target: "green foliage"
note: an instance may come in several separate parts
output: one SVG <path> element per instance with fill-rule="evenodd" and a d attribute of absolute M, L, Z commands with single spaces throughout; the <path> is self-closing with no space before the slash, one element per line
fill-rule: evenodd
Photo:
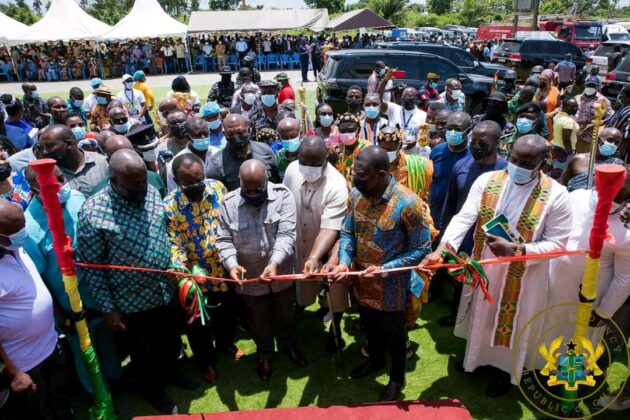
<path fill-rule="evenodd" d="M 464 0 L 459 14 L 460 16 L 460 23 L 465 26 L 470 27 L 477 27 L 481 23 L 486 22 L 486 15 L 489 11 L 487 4 L 482 1 L 476 0 Z"/>
<path fill-rule="evenodd" d="M 19 0 L 14 3 L 4 4 L 0 2 L 0 11 L 6 15 L 14 19 L 27 25 L 31 25 L 41 19 L 41 15 L 34 13 L 24 0 Z"/>
<path fill-rule="evenodd" d="M 240 0 L 209 0 L 208 4 L 210 10 L 235 10 L 239 9 L 241 2 Z"/>
<path fill-rule="evenodd" d="M 453 7 L 453 0 L 427 0 L 427 8 L 429 12 L 438 15 L 442 15 L 451 11 Z"/>
<path fill-rule="evenodd" d="M 400 25 L 403 20 L 405 12 L 405 8 L 408 4 L 408 0 L 370 0 L 368 7 L 374 12 L 382 16 L 382 17 L 396 25 Z"/>
<path fill-rule="evenodd" d="M 358 9 L 369 8 L 369 4 L 371 0 L 360 0 L 355 3 L 350 5 L 346 6 L 347 11 L 356 10 Z"/>
<path fill-rule="evenodd" d="M 323 8 L 328 9 L 328 14 L 340 12 L 344 10 L 345 0 L 304 0 L 305 4 L 310 8 L 314 8 L 318 9 Z"/>
<path fill-rule="evenodd" d="M 114 25 L 120 21 L 130 10 L 133 4 L 133 0 L 94 0 L 86 10 L 89 13 L 94 17 L 110 25 Z"/>

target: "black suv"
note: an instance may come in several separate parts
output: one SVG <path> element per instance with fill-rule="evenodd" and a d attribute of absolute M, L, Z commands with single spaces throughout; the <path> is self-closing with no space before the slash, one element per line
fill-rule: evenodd
<path fill-rule="evenodd" d="M 571 53 L 575 64 L 578 70 L 584 67 L 586 63 L 586 57 L 580 48 L 575 45 L 568 42 L 557 40 L 529 39 L 520 40 L 512 39 L 506 39 L 498 48 L 494 58 L 496 62 L 515 68 L 520 79 L 525 79 L 533 66 L 542 65 L 545 69 L 550 63 L 557 64 L 564 59 L 565 54 Z"/>
<path fill-rule="evenodd" d="M 400 42 L 383 42 L 377 44 L 379 48 L 402 50 L 411 51 L 415 51 L 433 54 L 447 59 L 469 74 L 477 74 L 490 77 L 493 77 L 498 70 L 501 79 L 508 67 L 499 64 L 480 62 L 468 52 L 460 48 L 443 44 L 422 42 Z"/>
<path fill-rule="evenodd" d="M 602 87 L 602 94 L 612 101 L 616 101 L 621 89 L 625 86 L 630 84 L 630 54 L 626 54 L 626 55 L 615 69 L 607 74 Z"/>
<path fill-rule="evenodd" d="M 466 94 L 467 104 L 467 111 L 472 115 L 480 113 L 483 105 L 483 100 L 489 94 L 493 82 L 493 78 L 472 74 L 466 74 L 458 67 L 450 61 L 436 55 L 409 51 L 375 49 L 359 50 L 348 50 L 332 51 L 327 54 L 327 61 L 318 76 L 317 97 L 318 101 L 329 103 L 337 114 L 343 112 L 347 109 L 345 98 L 347 89 L 353 85 L 359 85 L 366 94 L 367 88 L 367 81 L 373 70 L 376 61 L 381 60 L 385 62 L 387 66 L 406 72 L 406 77 L 402 79 L 393 79 L 394 84 L 402 83 L 418 88 L 426 84 L 426 76 L 428 72 L 434 72 L 440 75 L 438 91 L 444 91 L 446 79 L 453 77 L 458 78 L 462 84 L 462 91 Z M 499 81 L 500 87 L 504 82 Z"/>

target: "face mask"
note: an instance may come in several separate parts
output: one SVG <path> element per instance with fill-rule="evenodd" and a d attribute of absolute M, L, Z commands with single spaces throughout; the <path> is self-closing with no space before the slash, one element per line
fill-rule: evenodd
<path fill-rule="evenodd" d="M 107 98 L 103 97 L 98 97 L 97 95 L 96 100 L 97 104 L 102 105 L 106 105 L 107 103 Z"/>
<path fill-rule="evenodd" d="M 0 160 L 7 160 L 9 157 L 9 155 L 7 151 L 2 151 L 0 154 Z"/>
<path fill-rule="evenodd" d="M 77 108 L 81 108 L 83 104 L 83 100 L 81 100 L 73 99 L 72 101 L 73 105 Z"/>
<path fill-rule="evenodd" d="M 126 134 L 129 130 L 129 122 L 128 122 L 124 124 L 114 124 L 114 130 L 119 133 Z"/>
<path fill-rule="evenodd" d="M 379 74 L 381 77 L 385 75 L 386 73 L 386 69 L 384 68 L 379 70 Z"/>
<path fill-rule="evenodd" d="M 40 97 L 40 95 L 38 91 L 33 91 L 31 94 L 31 96 L 35 99 L 39 99 Z"/>
<path fill-rule="evenodd" d="M 301 142 L 299 137 L 295 137 L 297 138 L 286 140 L 281 140 L 282 146 L 287 152 L 292 153 L 296 152 L 299 149 Z"/>
<path fill-rule="evenodd" d="M 247 93 L 243 95 L 243 100 L 245 103 L 249 105 L 253 105 L 255 103 L 256 99 L 256 94 L 254 93 Z"/>
<path fill-rule="evenodd" d="M 585 87 L 584 94 L 587 96 L 592 96 L 596 94 L 597 90 L 596 88 L 588 87 L 586 89 Z"/>
<path fill-rule="evenodd" d="M 450 130 L 446 131 L 445 135 L 448 145 L 453 146 L 458 146 L 462 144 L 464 140 L 464 138 L 463 133 L 458 131 L 453 130 Z"/>
<path fill-rule="evenodd" d="M 86 131 L 85 127 L 78 126 L 71 129 L 74 135 L 76 140 L 79 141 L 83 139 L 85 137 Z"/>
<path fill-rule="evenodd" d="M 200 151 L 207 151 L 210 145 L 210 141 L 208 137 L 203 138 L 192 139 L 193 141 L 192 146 L 195 150 Z"/>
<path fill-rule="evenodd" d="M 184 123 L 180 123 L 173 125 L 169 126 L 173 135 L 178 138 L 182 138 L 186 136 L 187 132 L 186 128 Z"/>
<path fill-rule="evenodd" d="M 260 207 L 268 198 L 268 194 L 266 188 L 264 192 L 257 193 L 253 195 L 248 195 L 244 193 L 242 189 L 241 190 L 241 196 L 246 203 L 255 207 Z"/>
<path fill-rule="evenodd" d="M 63 204 L 67 202 L 70 197 L 71 193 L 71 189 L 69 184 L 65 183 L 60 189 L 58 192 L 58 198 L 60 203 Z"/>
<path fill-rule="evenodd" d="M 598 146 L 600 154 L 605 157 L 609 157 L 614 155 L 616 153 L 617 149 L 618 148 L 616 144 L 610 142 L 604 141 L 603 143 Z"/>
<path fill-rule="evenodd" d="M 150 163 L 156 161 L 158 156 L 158 152 L 156 148 L 153 148 L 153 149 L 142 152 L 143 160 Z"/>
<path fill-rule="evenodd" d="M 532 120 L 525 118 L 518 118 L 516 124 L 516 125 L 518 132 L 524 134 L 530 132 L 533 128 L 534 123 Z"/>
<path fill-rule="evenodd" d="M 438 87 L 438 83 L 432 82 L 429 84 L 429 87 L 432 89 L 437 89 Z"/>
<path fill-rule="evenodd" d="M 306 182 L 314 182 L 321 178 L 323 170 L 323 167 L 304 166 L 306 165 L 297 164 L 300 172 L 304 178 Z"/>
<path fill-rule="evenodd" d="M 8 250 L 16 251 L 23 246 L 26 242 L 28 238 L 28 234 L 25 226 L 21 230 L 11 235 L 2 235 L 10 240 L 11 244 L 7 246 L 1 246 Z"/>
<path fill-rule="evenodd" d="M 261 95 L 261 100 L 264 106 L 270 107 L 276 104 L 276 99 L 275 95 Z"/>
<path fill-rule="evenodd" d="M 356 133 L 344 133 L 340 134 L 341 139 L 344 145 L 349 146 L 350 146 L 356 143 L 357 139 L 356 137 Z"/>
<path fill-rule="evenodd" d="M 461 94 L 461 91 L 459 90 L 452 90 L 451 93 L 451 98 L 456 100 L 460 98 Z"/>
<path fill-rule="evenodd" d="M 213 131 L 218 129 L 221 125 L 221 120 L 219 119 L 213 121 L 207 122 L 207 126 L 209 130 Z"/>
<path fill-rule="evenodd" d="M 398 155 L 398 151 L 388 151 L 387 153 L 389 160 L 390 164 L 391 163 L 396 160 L 396 159 Z"/>
<path fill-rule="evenodd" d="M 226 139 L 227 143 L 227 144 L 231 150 L 237 153 L 239 153 L 245 150 L 249 144 L 249 139 L 246 135 L 241 137 L 237 137 Z"/>
<path fill-rule="evenodd" d="M 358 180 L 355 178 L 353 178 L 353 184 L 354 186 L 362 195 L 367 196 L 369 195 L 367 189 L 367 180 Z"/>
<path fill-rule="evenodd" d="M 333 116 L 331 115 L 321 115 L 319 118 L 320 124 L 324 127 L 328 127 L 332 125 L 333 121 Z"/>
<path fill-rule="evenodd" d="M 360 100 L 352 99 L 346 101 L 350 109 L 355 109 L 355 110 L 361 107 L 361 102 Z"/>
<path fill-rule="evenodd" d="M 124 85 L 127 90 L 131 90 L 133 87 L 133 82 L 126 82 Z"/>
<path fill-rule="evenodd" d="M 489 145 L 484 143 L 475 143 L 470 146 L 470 151 L 473 158 L 477 161 L 479 161 L 490 155 L 491 150 Z"/>
<path fill-rule="evenodd" d="M 405 110 L 413 110 L 416 106 L 416 99 L 414 98 L 403 98 L 402 103 L 403 106 Z"/>
<path fill-rule="evenodd" d="M 369 106 L 364 108 L 365 113 L 367 118 L 370 119 L 374 119 L 379 116 L 380 111 L 378 107 L 373 106 Z"/>
<path fill-rule="evenodd" d="M 507 169 L 509 177 L 511 181 L 517 184 L 524 184 L 529 182 L 532 178 L 534 171 L 535 170 L 531 170 L 519 167 L 511 162 L 508 162 L 508 167 Z"/>
<path fill-rule="evenodd" d="M 198 185 L 196 185 L 192 188 L 188 188 L 184 190 L 182 190 L 188 199 L 193 202 L 199 202 L 203 198 L 203 194 L 205 190 L 205 183 L 201 183 Z"/>

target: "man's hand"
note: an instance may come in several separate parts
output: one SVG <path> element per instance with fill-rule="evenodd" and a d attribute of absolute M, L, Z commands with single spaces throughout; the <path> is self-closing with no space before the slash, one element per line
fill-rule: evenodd
<path fill-rule="evenodd" d="M 18 371 L 15 375 L 11 377 L 10 388 L 12 392 L 19 394 L 25 393 L 28 394 L 34 393 L 37 391 L 37 387 L 30 376 L 24 372 Z"/>
<path fill-rule="evenodd" d="M 607 319 L 601 316 L 597 313 L 595 309 L 592 309 L 589 321 L 589 326 L 592 327 L 602 327 L 606 325 Z"/>
<path fill-rule="evenodd" d="M 387 82 L 393 78 L 393 74 L 396 70 L 397 72 L 397 68 L 386 68 L 387 70 L 384 76 L 382 81 L 386 83 Z"/>
<path fill-rule="evenodd" d="M 341 264 L 337 265 L 332 271 L 333 275 L 332 276 L 335 282 L 346 282 L 348 281 L 348 277 L 345 273 L 349 272 L 349 268 L 347 264 Z"/>
<path fill-rule="evenodd" d="M 423 258 L 423 259 L 420 264 L 422 266 L 429 266 L 443 263 L 444 259 L 440 249 L 437 250 L 427 255 Z"/>
<path fill-rule="evenodd" d="M 261 275 L 261 279 L 265 282 L 270 282 L 273 280 L 268 277 L 272 277 L 277 275 L 277 264 L 274 262 L 266 266 Z"/>
<path fill-rule="evenodd" d="M 629 223 L 630 221 L 630 203 L 626 204 L 624 209 L 621 211 L 620 216 L 620 220 L 625 224 Z"/>
<path fill-rule="evenodd" d="M 181 276 L 180 276 L 175 273 L 181 273 L 186 271 L 174 268 L 172 268 L 167 270 L 167 272 L 166 276 L 167 280 L 175 285 L 177 285 Z"/>
<path fill-rule="evenodd" d="M 59 307 L 55 307 L 55 317 L 60 328 L 67 334 L 73 334 L 77 331 L 74 323 L 69 315 L 66 311 Z"/>
<path fill-rule="evenodd" d="M 361 273 L 361 278 L 371 280 L 380 278 L 383 274 L 377 272 L 383 269 L 382 268 L 381 266 L 377 266 L 373 265 L 368 267 Z"/>
<path fill-rule="evenodd" d="M 314 274 L 318 272 L 319 272 L 322 267 L 320 262 L 318 258 L 313 256 L 309 257 L 305 263 L 304 267 L 303 272 L 307 274 Z"/>
<path fill-rule="evenodd" d="M 105 314 L 105 320 L 107 327 L 112 331 L 117 332 L 121 332 L 128 331 L 124 323 L 124 320 L 121 314 L 117 311 L 112 311 Z"/>
<path fill-rule="evenodd" d="M 230 270 L 230 278 L 237 281 L 241 281 L 243 276 L 245 275 L 246 271 L 242 266 L 238 265 L 237 265 Z"/>
<path fill-rule="evenodd" d="M 497 257 L 512 256 L 516 253 L 517 248 L 517 244 L 512 243 L 503 238 L 493 235 L 487 233 L 485 234 L 486 242 L 492 251 Z"/>

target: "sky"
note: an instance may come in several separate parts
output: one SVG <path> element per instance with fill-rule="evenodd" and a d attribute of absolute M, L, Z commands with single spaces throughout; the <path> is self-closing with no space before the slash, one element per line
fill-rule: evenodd
<path fill-rule="evenodd" d="M 267 8 L 291 9 L 294 8 L 307 8 L 303 0 L 246 0 L 247 4 L 254 5 L 263 5 Z M 352 4 L 357 2 L 359 0 L 346 0 L 346 4 Z M 424 0 L 411 0 L 411 3 L 424 3 Z"/>

